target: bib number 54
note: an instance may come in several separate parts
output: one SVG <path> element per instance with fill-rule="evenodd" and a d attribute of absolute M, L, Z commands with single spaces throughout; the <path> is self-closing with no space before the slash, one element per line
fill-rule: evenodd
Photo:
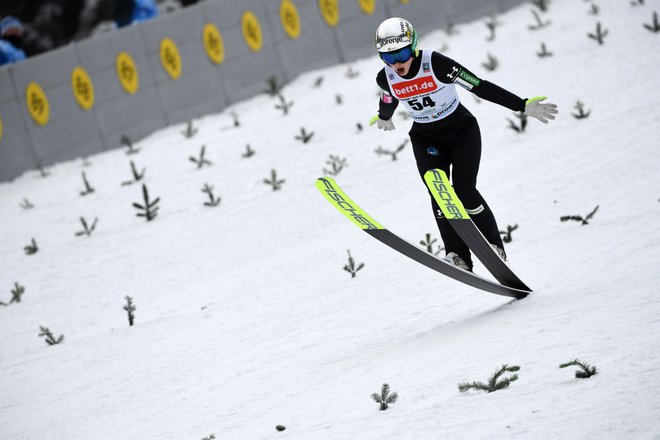
<path fill-rule="evenodd" d="M 435 107 L 436 103 L 429 97 L 428 96 L 421 99 L 421 103 L 418 99 L 413 99 L 408 101 L 408 103 L 413 110 L 420 111 L 424 109 L 424 107 Z"/>

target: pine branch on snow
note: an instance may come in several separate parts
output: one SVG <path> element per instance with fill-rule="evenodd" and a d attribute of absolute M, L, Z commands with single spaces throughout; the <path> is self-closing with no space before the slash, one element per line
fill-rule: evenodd
<path fill-rule="evenodd" d="M 489 393 L 497 391 L 508 387 L 510 383 L 515 381 L 519 378 L 517 374 L 499 380 L 504 373 L 511 372 L 517 372 L 521 368 L 518 366 L 513 366 L 509 367 L 508 365 L 504 364 L 500 369 L 495 372 L 493 376 L 489 379 L 487 383 L 477 382 L 468 382 L 458 384 L 459 392 L 465 392 L 471 389 L 479 391 L 485 391 Z"/>
<path fill-rule="evenodd" d="M 61 335 L 56 339 L 52 333 L 48 328 L 41 326 L 40 325 L 40 330 L 39 337 L 45 337 L 45 342 L 49 345 L 55 345 L 61 343 L 64 339 L 64 335 Z"/>
<path fill-rule="evenodd" d="M 248 158 L 252 156 L 256 153 L 254 150 L 253 151 L 248 143 L 246 146 L 246 151 L 242 155 L 243 158 Z"/>
<path fill-rule="evenodd" d="M 99 218 L 95 218 L 91 226 L 89 226 L 85 218 L 80 216 L 80 220 L 83 227 L 83 230 L 75 233 L 75 236 L 80 236 L 84 235 L 91 236 L 91 234 L 94 230 L 96 226 L 98 219 Z"/>
<path fill-rule="evenodd" d="M 80 196 L 85 196 L 94 192 L 95 190 L 90 185 L 86 177 L 86 176 L 85 172 L 82 172 L 82 177 L 85 187 L 84 191 L 80 192 Z"/>
<path fill-rule="evenodd" d="M 188 120 L 187 125 L 187 126 L 185 130 L 181 132 L 184 137 L 187 138 L 192 138 L 197 133 L 198 129 L 193 126 L 193 122 Z"/>
<path fill-rule="evenodd" d="M 34 205 L 26 198 L 25 197 L 19 206 L 24 209 L 26 210 L 34 208 Z"/>
<path fill-rule="evenodd" d="M 438 246 L 438 250 L 436 251 L 433 250 L 434 245 L 438 240 L 435 238 L 431 238 L 431 234 L 430 233 L 426 233 L 424 239 L 419 242 L 419 244 L 425 247 L 427 252 L 431 254 L 432 255 L 438 255 L 444 248 Z"/>
<path fill-rule="evenodd" d="M 124 186 L 130 185 L 139 181 L 143 179 L 146 172 L 146 168 L 143 168 L 141 172 L 138 172 L 134 162 L 130 161 L 132 176 L 133 176 L 133 180 L 125 181 L 120 184 Z"/>
<path fill-rule="evenodd" d="M 348 252 L 348 263 L 342 268 L 346 271 L 350 273 L 352 278 L 355 278 L 357 272 L 362 269 L 365 265 L 364 263 L 361 263 L 356 266 L 355 261 L 351 255 L 349 249 Z"/>
<path fill-rule="evenodd" d="M 654 11 L 653 14 L 653 20 L 651 24 L 646 24 L 642 25 L 648 30 L 654 33 L 659 33 L 660 31 L 660 22 L 658 17 L 658 13 Z"/>
<path fill-rule="evenodd" d="M 548 51 L 546 46 L 545 43 L 541 43 L 541 51 L 536 53 L 538 57 L 542 58 L 551 57 L 553 56 L 553 53 Z"/>
<path fill-rule="evenodd" d="M 314 132 L 310 132 L 308 133 L 304 127 L 301 127 L 300 134 L 300 135 L 295 136 L 295 139 L 300 141 L 304 144 L 308 143 L 314 135 Z"/>
<path fill-rule="evenodd" d="M 293 106 L 294 102 L 293 101 L 289 102 L 287 102 L 283 96 L 279 93 L 278 92 L 277 97 L 279 99 L 280 103 L 275 105 L 275 109 L 282 110 L 284 115 L 288 115 L 289 109 Z"/>
<path fill-rule="evenodd" d="M 139 152 L 139 148 L 135 148 L 133 143 L 131 139 L 126 135 L 122 135 L 120 139 L 120 144 L 125 147 L 127 148 L 126 154 L 129 155 L 135 154 Z"/>
<path fill-rule="evenodd" d="M 388 409 L 390 404 L 395 403 L 398 399 L 398 394 L 395 392 L 390 394 L 390 387 L 386 382 L 382 386 L 380 394 L 374 392 L 371 396 L 374 401 L 380 404 L 379 410 L 384 411 Z"/>
<path fill-rule="evenodd" d="M 220 196 L 216 198 L 213 193 L 213 187 L 205 183 L 204 186 L 201 191 L 207 194 L 209 198 L 209 201 L 205 202 L 204 205 L 205 206 L 213 207 L 218 206 L 221 200 Z"/>
<path fill-rule="evenodd" d="M 549 20 L 544 22 L 540 17 L 538 13 L 534 10 L 532 10 L 532 13 L 536 21 L 537 22 L 533 25 L 529 25 L 528 28 L 529 29 L 534 31 L 542 29 L 550 25 L 551 23 Z"/>
<path fill-rule="evenodd" d="M 492 15 L 489 20 L 485 23 L 490 32 L 489 36 L 485 39 L 488 41 L 494 41 L 496 36 L 496 29 L 502 25 L 502 23 L 497 21 L 496 16 Z"/>
<path fill-rule="evenodd" d="M 581 361 L 577 359 L 573 359 L 575 360 L 560 365 L 559 368 L 566 368 L 572 366 L 577 366 L 581 368 L 575 372 L 575 377 L 581 379 L 585 378 L 589 378 L 597 373 L 597 368 Z"/>
<path fill-rule="evenodd" d="M 135 317 L 133 312 L 137 309 L 133 303 L 133 298 L 127 295 L 125 298 L 126 300 L 126 305 L 124 305 L 123 309 L 127 312 L 128 316 L 129 326 L 133 326 Z"/>
<path fill-rule="evenodd" d="M 601 24 L 599 21 L 597 24 L 595 33 L 587 33 L 588 37 L 593 39 L 597 41 L 599 45 L 603 45 L 604 43 L 604 38 L 608 35 L 609 31 L 607 29 L 603 29 Z"/>
<path fill-rule="evenodd" d="M 146 184 L 142 184 L 142 189 L 144 204 L 133 203 L 133 207 L 143 212 L 137 212 L 136 216 L 141 217 L 145 217 L 147 221 L 151 221 L 157 216 L 157 212 L 159 208 L 157 205 L 161 199 L 158 197 L 152 201 L 149 200 L 149 196 L 148 191 Z"/>
<path fill-rule="evenodd" d="M 524 132 L 527 125 L 528 116 L 521 112 L 519 112 L 514 115 L 518 118 L 519 122 L 519 126 L 512 120 L 508 118 L 506 119 L 509 123 L 509 128 L 510 128 L 518 133 L 522 133 Z"/>
<path fill-rule="evenodd" d="M 376 154 L 381 155 L 389 155 L 392 157 L 392 161 L 396 161 L 397 160 L 397 156 L 405 147 L 408 142 L 407 138 L 403 143 L 399 145 L 395 151 L 391 151 L 383 149 L 380 145 L 375 151 Z"/>
<path fill-rule="evenodd" d="M 212 162 L 211 162 L 205 158 L 205 145 L 203 145 L 202 144 L 200 153 L 199 158 L 196 158 L 192 156 L 188 158 L 190 161 L 197 164 L 197 169 L 201 169 L 204 165 L 212 165 Z"/>
<path fill-rule="evenodd" d="M 577 115 L 576 113 L 571 113 L 572 116 L 579 120 L 579 119 L 583 119 L 587 118 L 590 114 L 592 110 L 590 110 L 586 112 L 584 110 L 584 105 L 582 102 L 578 101 L 574 107 L 577 111 Z"/>
<path fill-rule="evenodd" d="M 499 63 L 498 59 L 490 53 L 487 54 L 488 60 L 484 63 L 482 63 L 482 65 L 486 70 L 490 71 L 494 71 L 498 68 Z"/>
<path fill-rule="evenodd" d="M 283 183 L 285 183 L 285 179 L 281 179 L 281 180 L 277 178 L 277 173 L 275 169 L 271 169 L 271 175 L 270 179 L 264 179 L 263 181 L 264 183 L 272 186 L 273 191 L 276 191 L 281 189 Z"/>
<path fill-rule="evenodd" d="M 322 172 L 326 175 L 336 176 L 342 171 L 344 167 L 348 166 L 346 162 L 348 160 L 345 158 L 341 158 L 335 155 L 330 155 L 326 162 L 330 167 L 330 169 L 323 168 Z"/>
<path fill-rule="evenodd" d="M 599 208 L 598 204 L 592 211 L 584 217 L 580 215 L 574 215 L 562 216 L 560 219 L 561 222 L 572 221 L 577 221 L 581 222 L 582 225 L 587 225 L 589 221 L 595 214 Z"/>
<path fill-rule="evenodd" d="M 24 250 L 27 255 L 32 255 L 37 253 L 39 249 L 36 242 L 34 238 L 31 239 L 31 244 L 27 246 L 24 247 Z"/>
<path fill-rule="evenodd" d="M 503 235 L 502 240 L 504 243 L 508 243 L 512 242 L 512 237 L 511 233 L 518 228 L 518 224 L 513 225 L 515 226 L 507 225 L 507 231 L 499 231 L 500 235 Z"/>

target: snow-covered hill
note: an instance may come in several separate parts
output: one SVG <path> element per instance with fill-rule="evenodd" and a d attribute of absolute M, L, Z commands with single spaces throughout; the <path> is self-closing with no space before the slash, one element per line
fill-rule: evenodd
<path fill-rule="evenodd" d="M 463 102 L 480 120 L 484 145 L 479 184 L 501 227 L 518 224 L 507 250 L 514 269 L 536 292 L 517 302 L 469 288 L 425 268 L 369 238 L 334 210 L 313 186 L 332 154 L 348 164 L 336 178 L 356 202 L 391 230 L 417 244 L 428 233 L 439 239 L 424 186 L 418 176 L 409 143 L 395 161 L 374 152 L 378 147 L 393 151 L 406 140 L 410 121 L 395 116 L 396 131 L 384 133 L 365 125 L 377 109 L 375 75 L 382 63 L 375 57 L 302 75 L 282 91 L 293 104 L 287 116 L 275 108 L 278 100 L 264 95 L 193 122 L 199 133 L 187 139 L 181 125 L 164 129 L 136 143 L 141 152 L 130 156 L 119 150 L 51 167 L 47 179 L 33 171 L 0 186 L 0 301 L 9 303 L 16 282 L 25 287 L 21 302 L 0 307 L 0 415 L 1 439 L 201 439 L 214 433 L 217 439 L 478 439 L 483 438 L 660 439 L 660 341 L 660 112 L 660 36 L 645 29 L 660 2 L 599 1 L 599 15 L 590 15 L 591 2 L 556 0 L 541 18 L 552 23 L 538 32 L 527 29 L 535 23 L 529 4 L 501 16 L 495 42 L 488 42 L 485 20 L 457 27 L 458 36 L 439 31 L 421 37 L 422 48 L 440 49 L 481 76 L 524 97 L 545 94 L 561 108 L 559 118 L 547 126 L 532 120 L 522 135 L 511 130 L 506 119 L 517 120 L 511 111 L 460 92 Z M 507 389 L 490 394 L 458 391 L 458 382 L 486 380 L 503 364 L 520 366 L 519 379 Z M 131 178 L 130 160 L 143 169 L 150 197 L 161 197 L 159 215 L 152 223 L 136 217 L 133 202 L 142 202 L 141 184 L 120 185 Z M 600 373 L 583 381 L 558 365 L 576 358 L 596 366 Z M 370 396 L 387 382 L 400 399 L 382 412 Z M 600 206 L 589 225 L 560 221 L 560 216 L 586 213 Z M 40 325 L 65 338 L 62 344 L 48 347 L 38 335 Z M 79 217 L 99 221 L 91 236 L 74 236 L 82 227 Z M 202 144 L 212 165 L 198 169 L 188 158 L 199 155 Z M 602 46 L 589 37 L 599 21 L 609 32 Z M 362 268 L 353 279 L 342 267 L 348 262 L 347 249 Z M 204 183 L 222 200 L 216 208 L 205 207 Z M 135 325 L 129 328 L 124 297 L 135 300 Z M 279 192 L 264 183 L 273 169 L 284 182 Z M 489 53 L 499 59 L 499 69 L 489 73 L 481 66 Z M 581 121 L 570 115 L 580 100 L 591 115 Z M 82 198 L 82 171 L 96 191 Z M 315 134 L 306 145 L 294 139 L 303 128 Z M 30 257 L 22 250 L 34 237 L 40 250 Z M 537 57 L 543 42 L 554 57 Z M 36 206 L 28 211 L 18 206 L 25 197 Z M 257 154 L 244 158 L 248 143 Z M 241 123 L 234 128 L 232 111 Z"/>

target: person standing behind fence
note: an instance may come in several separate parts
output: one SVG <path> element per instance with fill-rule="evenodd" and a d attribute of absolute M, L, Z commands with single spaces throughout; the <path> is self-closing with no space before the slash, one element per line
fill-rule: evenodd
<path fill-rule="evenodd" d="M 133 24 L 142 22 L 153 18 L 159 15 L 158 7 L 154 0 L 114 0 L 114 14 L 115 22 L 118 28 L 124 27 Z"/>
<path fill-rule="evenodd" d="M 25 52 L 23 51 L 21 42 L 24 29 L 20 21 L 16 17 L 8 16 L 0 21 L 0 65 L 9 64 L 24 60 L 26 57 Z"/>

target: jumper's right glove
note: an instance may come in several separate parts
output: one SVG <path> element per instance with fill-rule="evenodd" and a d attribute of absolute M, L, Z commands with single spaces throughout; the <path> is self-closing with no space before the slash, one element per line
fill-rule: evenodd
<path fill-rule="evenodd" d="M 387 120 L 384 120 L 380 119 L 378 115 L 377 115 L 371 119 L 369 123 L 370 126 L 373 126 L 376 122 L 378 128 L 383 130 L 386 131 L 394 130 L 396 128 L 395 127 L 391 119 Z"/>
<path fill-rule="evenodd" d="M 554 115 L 558 114 L 557 105 L 549 103 L 540 102 L 548 98 L 544 96 L 540 96 L 538 97 L 530 98 L 526 100 L 526 104 L 524 113 L 525 115 L 533 117 L 546 124 L 548 123 L 548 119 L 555 119 Z"/>

